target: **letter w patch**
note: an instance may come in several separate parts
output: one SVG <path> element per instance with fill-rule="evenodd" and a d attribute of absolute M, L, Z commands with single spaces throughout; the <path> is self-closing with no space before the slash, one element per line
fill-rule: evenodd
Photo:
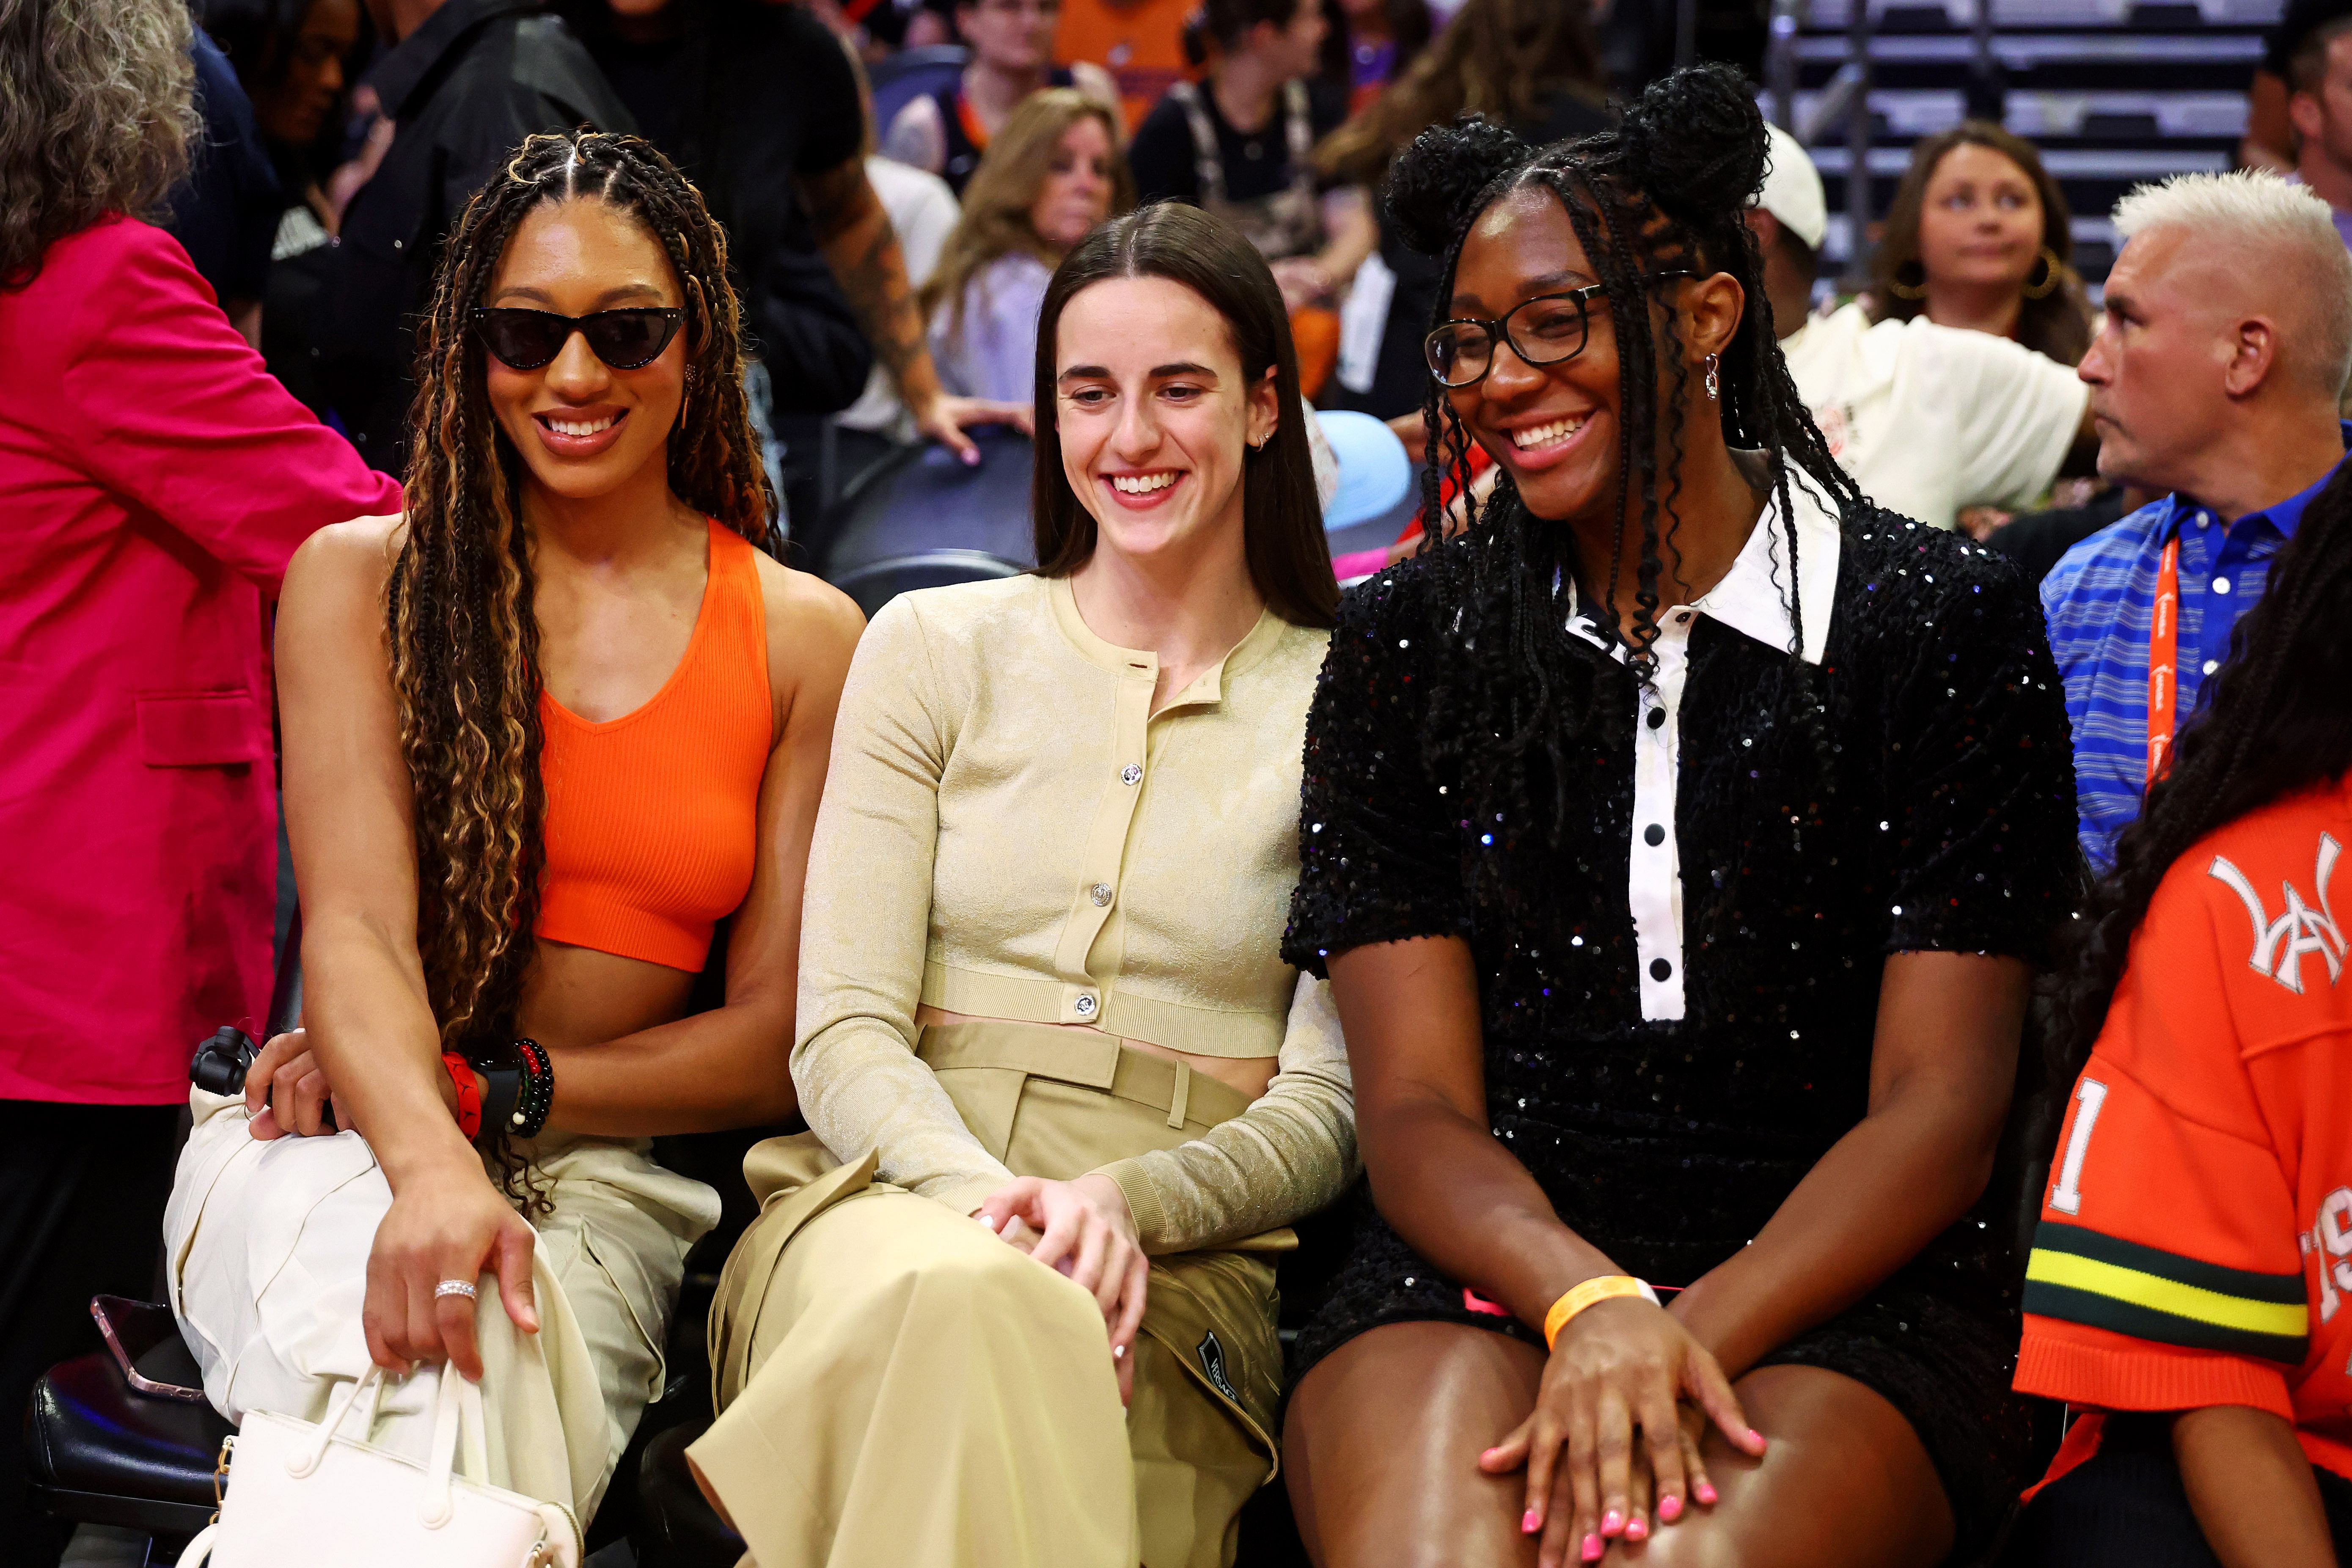
<path fill-rule="evenodd" d="M 2330 884 L 2341 847 L 2329 834 L 2320 834 L 2314 872 L 2318 908 L 2309 906 L 2290 880 L 2281 879 L 2284 909 L 2274 920 L 2269 916 L 2265 903 L 2250 879 L 2228 858 L 2215 855 L 2208 874 L 2231 889 L 2243 903 L 2253 932 L 2249 965 L 2299 995 L 2304 992 L 2302 958 L 2315 952 L 2324 962 L 2331 987 L 2337 982 L 2346 954 L 2346 940 L 2332 912 Z"/>

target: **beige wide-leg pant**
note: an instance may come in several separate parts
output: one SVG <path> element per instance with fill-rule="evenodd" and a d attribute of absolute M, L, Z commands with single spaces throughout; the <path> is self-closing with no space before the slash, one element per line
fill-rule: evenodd
<path fill-rule="evenodd" d="M 548 1139 L 525 1149 L 554 1207 L 537 1219 L 533 1269 L 540 1331 L 525 1335 L 511 1324 L 489 1273 L 480 1279 L 477 1314 L 491 1484 L 569 1507 L 585 1526 L 641 1414 L 662 1386 L 663 1348 L 688 1250 L 719 1217 L 712 1189 L 656 1165 L 639 1145 L 619 1141 Z M 338 1389 L 371 1365 L 362 1322 L 368 1254 L 393 1194 L 368 1145 L 357 1131 L 259 1142 L 251 1138 L 243 1100 L 192 1091 L 194 1126 L 179 1164 L 164 1225 L 172 1304 L 212 1404 L 234 1423 L 256 1408 L 317 1421 Z M 424 1462 L 427 1458 L 437 1380 L 423 1372 L 387 1385 L 371 1441 Z"/>
<path fill-rule="evenodd" d="M 698 1477 L 744 1537 L 759 1568 L 1230 1568 L 1241 1505 L 1273 1475 L 1280 1368 L 1273 1255 L 1296 1245 L 1286 1229 L 1225 1249 L 1153 1258 L 1130 1405 L 1122 1412 L 1102 1316 L 1091 1295 L 946 1206 L 874 1179 L 875 1156 L 844 1166 L 806 1133 L 757 1145 L 745 1169 L 763 1212 L 730 1258 L 710 1321 L 717 1422 L 688 1452 Z M 1024 1025 L 970 1023 L 924 1028 L 918 1046 L 972 1131 L 1015 1173 L 1068 1180 L 1118 1158 L 1192 1140 L 1247 1107 L 1227 1086 L 1106 1038 Z"/>

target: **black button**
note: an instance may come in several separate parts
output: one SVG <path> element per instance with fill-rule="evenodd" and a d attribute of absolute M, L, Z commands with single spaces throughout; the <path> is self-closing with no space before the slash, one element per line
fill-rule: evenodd
<path fill-rule="evenodd" d="M 1662 844 L 1665 833 L 1662 826 L 1654 824 L 1646 827 L 1643 834 L 1644 841 L 1653 847 Z"/>
<path fill-rule="evenodd" d="M 1651 976 L 1656 981 L 1663 982 L 1668 979 L 1673 972 L 1671 963 L 1661 957 L 1653 961 L 1650 966 Z"/>
<path fill-rule="evenodd" d="M 1646 722 L 1649 728 L 1655 729 L 1663 726 L 1665 721 L 1665 714 L 1663 708 L 1653 708 L 1648 714 Z"/>

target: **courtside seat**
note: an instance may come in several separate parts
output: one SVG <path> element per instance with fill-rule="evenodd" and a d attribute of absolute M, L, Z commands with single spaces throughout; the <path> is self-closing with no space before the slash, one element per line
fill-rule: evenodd
<path fill-rule="evenodd" d="M 235 1430 L 201 1395 L 199 1373 L 165 1305 L 102 1298 L 110 1347 L 57 1365 L 37 1384 L 26 1418 L 31 1488 L 43 1508 L 61 1519 L 149 1531 L 162 1543 L 181 1542 L 205 1527 L 217 1506 L 214 1479 L 225 1441 Z"/>
<path fill-rule="evenodd" d="M 637 1474 L 638 1521 L 630 1539 L 638 1554 L 639 1568 L 730 1568 L 746 1551 L 743 1540 L 726 1525 L 699 1491 L 686 1459 L 685 1449 L 700 1435 L 708 1423 L 697 1422 L 668 1428 L 646 1446 Z"/>

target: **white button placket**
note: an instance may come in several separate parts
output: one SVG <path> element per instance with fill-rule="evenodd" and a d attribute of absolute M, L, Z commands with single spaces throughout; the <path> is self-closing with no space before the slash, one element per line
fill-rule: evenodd
<path fill-rule="evenodd" d="M 1636 692 L 1634 779 L 1629 874 L 1629 902 L 1635 930 L 1642 1015 L 1645 1021 L 1679 1020 L 1685 1016 L 1682 885 L 1676 832 L 1676 803 L 1679 765 L 1679 709 L 1686 675 L 1689 631 L 1696 612 L 1678 607 L 1664 614 L 1653 651 L 1655 661 L 1654 688 Z"/>

